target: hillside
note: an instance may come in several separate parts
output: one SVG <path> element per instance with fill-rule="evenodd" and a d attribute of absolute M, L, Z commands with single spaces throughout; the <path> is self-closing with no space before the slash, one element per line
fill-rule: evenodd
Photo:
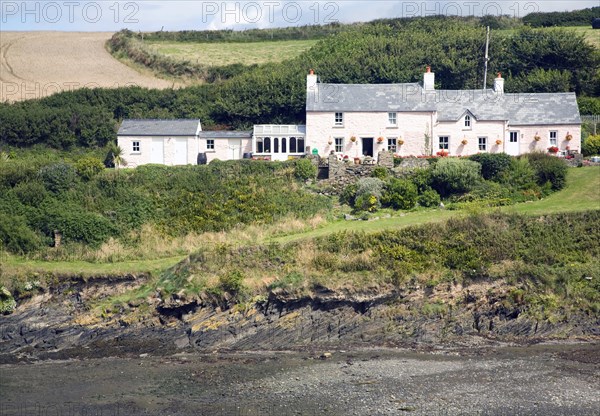
<path fill-rule="evenodd" d="M 68 91 L 85 87 L 91 88 L 102 87 L 116 88 L 132 85 L 148 88 L 170 88 L 174 83 L 159 79 L 149 74 L 143 74 L 116 60 L 107 52 L 104 45 L 112 33 L 84 32 L 2 32 L 0 37 L 0 92 L 0 102 L 9 101 L 20 101 L 28 99 L 44 97 L 62 91 Z"/>

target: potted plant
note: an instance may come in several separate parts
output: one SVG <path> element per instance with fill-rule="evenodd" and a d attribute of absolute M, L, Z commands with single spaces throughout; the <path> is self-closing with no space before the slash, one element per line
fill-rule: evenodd
<path fill-rule="evenodd" d="M 354 157 L 354 163 L 357 165 L 359 165 L 361 161 L 361 158 L 359 157 Z"/>
<path fill-rule="evenodd" d="M 449 152 L 445 150 L 441 150 L 436 153 L 436 155 L 439 157 L 447 157 L 449 154 Z"/>
<path fill-rule="evenodd" d="M 542 139 L 541 138 L 537 133 L 534 137 L 534 139 L 537 143 L 538 142 Z"/>
<path fill-rule="evenodd" d="M 569 141 L 573 139 L 573 136 L 569 133 L 567 133 L 566 138 L 567 141 Z"/>
<path fill-rule="evenodd" d="M 329 138 L 328 143 L 329 146 L 331 146 L 333 142 L 331 138 Z"/>
<path fill-rule="evenodd" d="M 344 155 L 343 157 L 343 161 L 347 163 L 349 162 L 349 157 L 348 155 Z"/>
<path fill-rule="evenodd" d="M 381 136 L 377 138 L 377 142 L 379 143 L 383 143 L 385 139 L 383 139 L 385 138 Z"/>
<path fill-rule="evenodd" d="M 467 139 L 463 139 L 461 142 L 461 143 L 464 147 L 465 144 L 466 146 L 468 142 Z"/>
<path fill-rule="evenodd" d="M 401 146 L 405 143 L 404 140 L 400 139 L 398 139 L 397 143 L 400 147 Z"/>
<path fill-rule="evenodd" d="M 557 146 L 552 146 L 548 148 L 548 152 L 554 154 L 558 153 L 559 150 Z"/>
<path fill-rule="evenodd" d="M 358 141 L 357 140 L 356 136 L 351 136 L 350 139 L 350 141 L 354 143 L 354 142 Z"/>
<path fill-rule="evenodd" d="M 502 142 L 499 138 L 498 140 L 496 140 L 495 144 L 499 146 L 500 144 L 501 146 Z"/>

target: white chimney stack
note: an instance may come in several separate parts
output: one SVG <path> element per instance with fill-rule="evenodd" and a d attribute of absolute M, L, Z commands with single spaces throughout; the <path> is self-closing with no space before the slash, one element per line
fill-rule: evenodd
<path fill-rule="evenodd" d="M 504 81 L 505 81 L 500 72 L 499 71 L 496 79 L 495 77 L 494 84 L 494 89 L 495 93 L 500 94 L 504 94 Z"/>
<path fill-rule="evenodd" d="M 431 91 L 435 90 L 435 73 L 431 72 L 431 67 L 427 66 L 425 75 L 424 76 L 423 88 L 427 91 Z"/>
<path fill-rule="evenodd" d="M 315 75 L 314 71 L 312 68 L 307 76 L 307 91 L 315 91 L 317 84 L 317 75 Z"/>

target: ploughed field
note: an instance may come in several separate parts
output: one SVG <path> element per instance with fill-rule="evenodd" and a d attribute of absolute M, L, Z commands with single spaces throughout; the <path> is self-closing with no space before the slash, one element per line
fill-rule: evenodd
<path fill-rule="evenodd" d="M 106 41 L 111 37 L 113 33 L 105 32 L 0 32 L 0 101 L 19 101 L 47 96 L 62 91 L 67 91 L 84 87 L 103 87 L 114 88 L 132 85 L 150 88 L 169 88 L 173 86 L 173 82 L 162 80 L 148 74 L 143 74 L 113 58 L 105 48 Z"/>

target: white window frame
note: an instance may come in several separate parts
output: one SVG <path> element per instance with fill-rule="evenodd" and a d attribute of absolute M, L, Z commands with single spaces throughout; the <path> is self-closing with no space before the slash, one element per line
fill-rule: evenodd
<path fill-rule="evenodd" d="M 438 150 L 442 150 L 449 151 L 450 147 L 450 136 L 446 135 L 447 136 L 438 136 Z M 445 147 L 443 147 L 442 139 L 446 139 L 445 142 Z"/>
<path fill-rule="evenodd" d="M 518 143 L 519 139 L 519 132 L 517 131 L 510 131 L 509 134 L 509 143 Z M 516 139 L 515 141 L 511 140 L 513 139 L 513 134 Z"/>
<path fill-rule="evenodd" d="M 345 144 L 344 141 L 344 137 L 337 137 L 335 138 L 334 139 L 335 153 L 343 153 Z"/>
<path fill-rule="evenodd" d="M 207 139 L 206 146 L 207 151 L 215 151 L 215 140 L 213 139 Z"/>
<path fill-rule="evenodd" d="M 487 152 L 488 141 L 488 137 L 481 136 L 479 137 L 478 138 L 478 150 L 481 152 Z"/>
<path fill-rule="evenodd" d="M 342 112 L 335 112 L 334 115 L 334 125 L 337 126 L 343 126 L 344 124 L 344 113 Z"/>
<path fill-rule="evenodd" d="M 558 131 L 550 131 L 549 134 L 549 142 L 550 146 L 558 146 Z"/>
<path fill-rule="evenodd" d="M 389 112 L 388 115 L 388 126 L 393 127 L 397 127 L 398 123 L 397 117 L 397 113 L 395 112 Z"/>
<path fill-rule="evenodd" d="M 392 152 L 395 153 L 397 152 L 397 141 L 398 141 L 397 137 L 387 137 L 387 150 Z"/>
<path fill-rule="evenodd" d="M 471 116 L 467 114 L 464 118 L 464 125 L 465 129 L 471 129 L 472 127 L 472 120 Z"/>
<path fill-rule="evenodd" d="M 141 153 L 141 142 L 138 140 L 134 141 L 132 141 L 132 153 L 137 153 L 137 154 Z"/>

